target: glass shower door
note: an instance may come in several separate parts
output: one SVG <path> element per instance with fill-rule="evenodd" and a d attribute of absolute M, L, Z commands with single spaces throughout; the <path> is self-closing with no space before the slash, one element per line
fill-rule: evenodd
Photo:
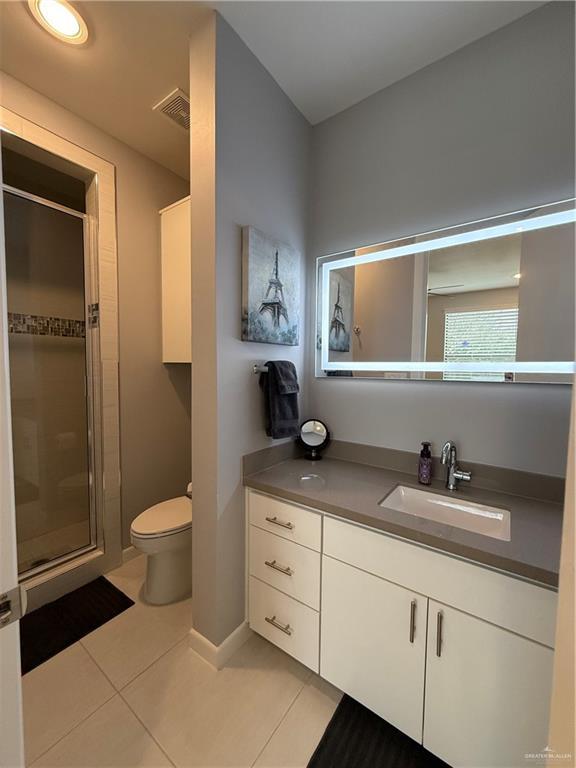
<path fill-rule="evenodd" d="M 90 422 L 89 388 L 87 384 L 88 357 L 86 321 L 84 215 L 24 193 L 4 190 L 8 322 L 18 559 L 19 574 L 33 574 L 93 545 L 95 536 L 91 499 Z"/>

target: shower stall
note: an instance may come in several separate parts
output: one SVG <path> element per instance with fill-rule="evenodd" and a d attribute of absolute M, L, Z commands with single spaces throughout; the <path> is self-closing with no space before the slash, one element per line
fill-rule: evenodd
<path fill-rule="evenodd" d="M 18 566 L 20 574 L 29 574 L 96 545 L 96 519 L 92 477 L 92 455 L 93 414 L 90 381 L 90 347 L 95 341 L 87 331 L 86 296 L 90 294 L 85 244 L 86 215 L 17 189 L 4 186 L 6 263 L 14 474 L 16 503 Z"/>
<path fill-rule="evenodd" d="M 51 574 L 98 549 L 103 555 L 102 504 L 101 408 L 99 393 L 100 335 L 97 296 L 97 268 L 94 257 L 94 221 L 86 212 L 86 184 L 3 148 L 3 195 L 5 240 L 10 381 L 18 566 L 20 580 L 32 584 L 45 582 Z"/>

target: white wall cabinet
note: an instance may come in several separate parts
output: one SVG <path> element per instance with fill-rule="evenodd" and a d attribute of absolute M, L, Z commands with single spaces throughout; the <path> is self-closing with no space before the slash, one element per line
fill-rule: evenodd
<path fill-rule="evenodd" d="M 359 701 L 455 768 L 513 768 L 527 765 L 525 755 L 542 753 L 546 745 L 552 677 L 554 619 L 557 595 L 554 591 L 392 536 L 248 490 L 249 548 L 248 613 L 251 627 Z M 289 568 L 290 577 L 265 565 L 264 560 Z M 319 583 L 321 600 L 315 601 Z"/>
<path fill-rule="evenodd" d="M 427 599 L 389 582 L 324 556 L 322 577 L 321 652 L 321 675 L 415 740 L 421 743 L 425 670 Z"/>
<path fill-rule="evenodd" d="M 188 197 L 160 211 L 161 225 L 161 269 L 162 291 L 162 363 L 191 363 L 191 235 L 190 198 Z"/>
<path fill-rule="evenodd" d="M 504 768 L 525 765 L 532 761 L 524 755 L 542 753 L 547 743 L 549 705 L 551 692 L 553 653 L 551 649 L 442 604 L 430 600 L 426 677 L 424 732 L 423 745 L 452 766 L 475 768 L 479 766 L 500 766 Z M 438 646 L 440 622 L 440 642 Z"/>

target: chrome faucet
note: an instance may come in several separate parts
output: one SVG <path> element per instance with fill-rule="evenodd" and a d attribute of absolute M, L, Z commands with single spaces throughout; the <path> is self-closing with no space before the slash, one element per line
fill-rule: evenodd
<path fill-rule="evenodd" d="M 457 452 L 456 445 L 451 441 L 447 441 L 442 448 L 441 457 L 441 463 L 447 466 L 446 488 L 451 491 L 457 491 L 459 481 L 470 481 L 472 476 L 470 471 L 462 471 L 458 464 L 457 457 Z"/>

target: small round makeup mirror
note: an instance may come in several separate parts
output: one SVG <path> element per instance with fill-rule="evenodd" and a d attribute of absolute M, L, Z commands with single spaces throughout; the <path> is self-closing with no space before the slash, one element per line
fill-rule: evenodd
<path fill-rule="evenodd" d="M 328 444 L 330 438 L 330 434 L 327 427 L 322 421 L 310 419 L 304 422 L 300 428 L 300 440 L 306 447 L 306 452 L 305 457 L 310 460 L 318 460 L 322 459 L 320 451 Z"/>

